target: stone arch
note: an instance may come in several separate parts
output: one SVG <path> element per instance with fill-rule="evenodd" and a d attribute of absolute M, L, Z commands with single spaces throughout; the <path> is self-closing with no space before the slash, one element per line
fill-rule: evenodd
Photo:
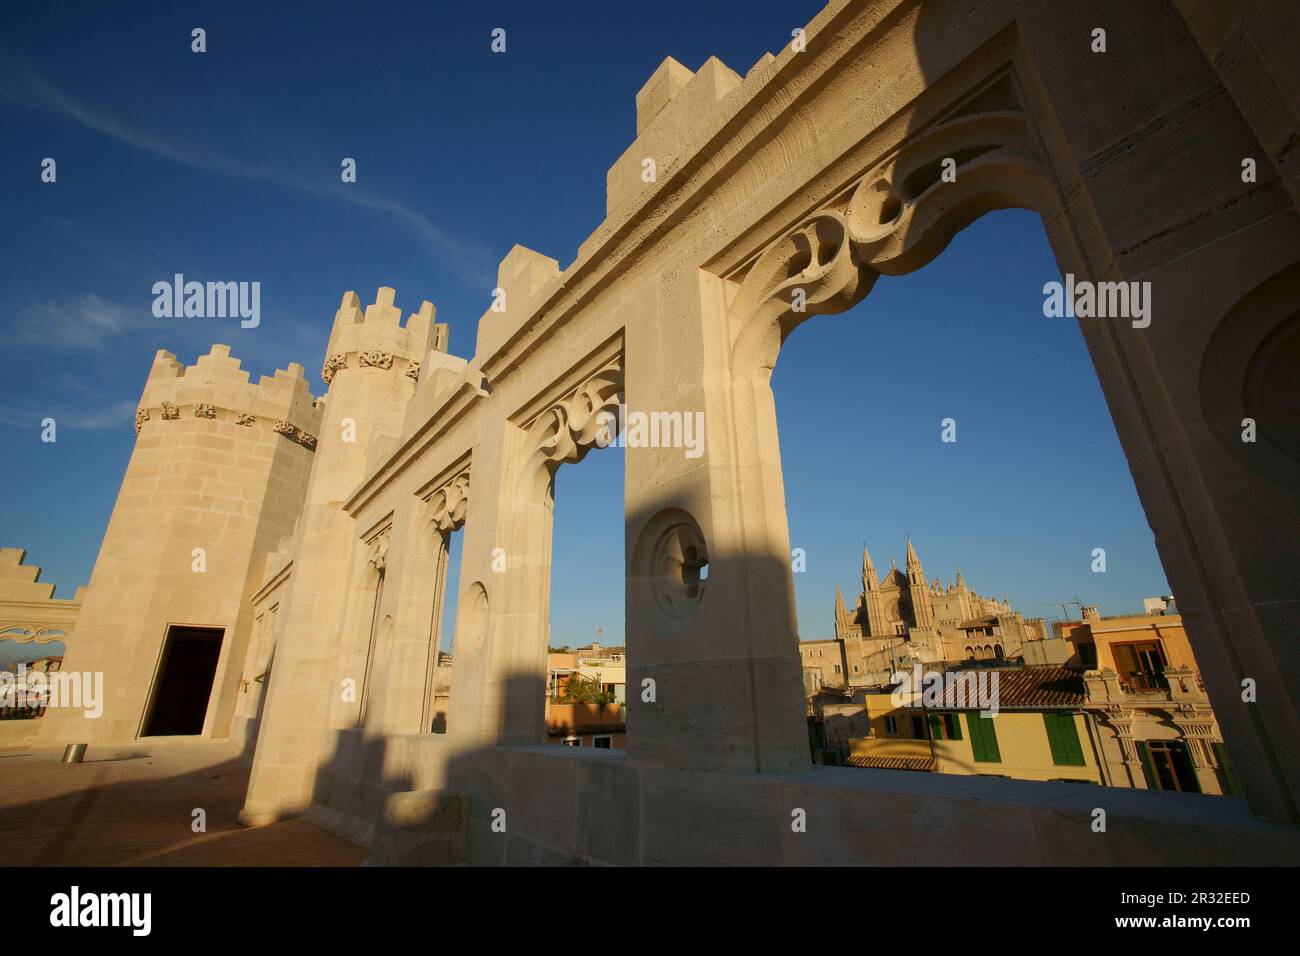
<path fill-rule="evenodd" d="M 1010 77 L 1004 74 L 980 92 L 980 107 L 956 113 L 919 130 L 875 160 L 818 207 L 768 242 L 748 262 L 722 276 L 736 284 L 726 312 L 726 326 L 731 332 L 730 371 L 737 482 L 741 475 L 754 475 L 732 504 L 740 549 L 747 559 L 737 564 L 745 601 L 740 608 L 747 630 L 766 630 L 764 640 L 774 647 L 782 643 L 781 633 L 798 634 L 793 578 L 789 565 L 790 539 L 774 396 L 769 382 L 781 347 L 794 329 L 813 315 L 843 312 L 865 298 L 880 275 L 902 275 L 928 264 L 946 247 L 956 233 L 989 211 L 1008 208 L 1036 210 L 1046 223 L 1060 219 L 1063 207 L 1058 187 L 1043 158 L 1035 134 Z M 750 619 L 750 609 L 775 597 L 780 613 L 760 622 Z M 977 660 L 991 657 L 992 647 L 977 649 Z"/>
<path fill-rule="evenodd" d="M 415 575 L 409 587 L 420 592 L 409 596 L 414 604 L 427 605 L 428 625 L 424 648 L 424 680 L 418 728 L 420 733 L 431 732 L 436 706 L 439 657 L 444 634 L 447 582 L 450 567 L 452 536 L 466 524 L 470 504 L 471 464 L 466 461 L 453 467 L 433 482 L 434 490 L 421 498 L 416 520 L 418 529 L 413 558 L 431 567 L 428 575 Z"/>
<path fill-rule="evenodd" d="M 1292 487 L 1300 485 L 1300 421 L 1295 408 L 1295 376 L 1300 366 L 1300 262 L 1296 262 L 1265 279 L 1226 312 L 1208 341 L 1202 359 L 1199 388 L 1203 418 L 1226 452 L 1246 467 Z M 1246 420 L 1254 422 L 1255 434 L 1251 442 L 1244 439 Z"/>
<path fill-rule="evenodd" d="M 622 339 L 611 339 L 586 361 L 555 380 L 554 390 L 507 419 L 509 459 L 504 478 L 508 485 L 508 514 L 495 517 L 505 532 L 490 544 L 506 554 L 506 569 L 498 578 L 486 632 L 491 634 L 486 642 L 462 647 L 460 632 L 471 619 L 458 612 L 454 682 L 457 688 L 472 684 L 473 689 L 464 696 L 454 689 L 448 727 L 453 738 L 516 744 L 536 744 L 545 739 L 546 652 L 549 617 L 555 475 L 562 464 L 579 462 L 595 447 L 605 447 L 615 439 L 623 382 Z M 510 623 L 498 629 L 491 623 L 496 617 Z M 488 616 L 485 591 L 483 613 Z"/>
<path fill-rule="evenodd" d="M 843 312 L 865 297 L 880 274 L 899 275 L 917 270 L 937 257 L 957 233 L 984 214 L 998 209 L 1019 208 L 1038 212 L 1045 220 L 1059 215 L 1063 206 L 1055 183 L 1045 167 L 1026 115 L 1015 107 L 960 117 L 922 130 L 797 225 L 769 244 L 745 273 L 729 311 L 738 333 L 732 351 L 733 376 L 769 378 L 781 345 L 793 329 L 813 315 Z M 948 159 L 955 179 L 944 178 Z"/>

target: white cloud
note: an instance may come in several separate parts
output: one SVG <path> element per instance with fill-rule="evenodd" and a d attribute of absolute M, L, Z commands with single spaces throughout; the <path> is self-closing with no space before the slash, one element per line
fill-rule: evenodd
<path fill-rule="evenodd" d="M 91 402 L 82 407 L 55 411 L 47 410 L 22 409 L 7 407 L 0 408 L 0 423 L 19 428 L 30 428 L 35 435 L 40 432 L 44 418 L 53 418 L 58 429 L 88 430 L 97 431 L 123 427 L 133 421 L 137 403 L 129 400 L 122 400 L 108 405 L 98 405 Z"/>
<path fill-rule="evenodd" d="M 446 262 L 470 285 L 478 288 L 492 273 L 486 252 L 450 237 L 422 213 L 399 201 L 365 192 L 362 187 L 341 182 L 330 184 L 295 175 L 286 170 L 226 155 L 207 147 L 192 150 L 179 143 L 127 125 L 108 113 L 87 106 L 71 98 L 30 68 L 0 54 L 0 97 L 29 108 L 57 113 L 95 131 L 170 161 L 196 169 L 240 180 L 269 183 L 310 195 L 326 198 L 380 212 L 392 217 L 421 236 L 432 249 L 447 256 Z"/>
<path fill-rule="evenodd" d="M 75 349 L 103 351 L 124 335 L 132 324 L 127 307 L 107 301 L 90 293 L 59 300 L 50 300 L 32 305 L 9 324 L 4 339 L 15 344 L 36 345 L 56 350 Z"/>

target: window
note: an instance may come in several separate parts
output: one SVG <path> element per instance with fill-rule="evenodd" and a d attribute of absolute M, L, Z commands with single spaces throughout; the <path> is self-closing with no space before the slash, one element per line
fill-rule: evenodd
<path fill-rule="evenodd" d="M 1086 762 L 1080 744 L 1075 718 L 1073 714 L 1044 712 L 1043 717 L 1054 764 L 1066 766 L 1085 766 Z"/>
<path fill-rule="evenodd" d="M 912 716 L 912 734 L 914 739 L 927 739 L 924 719 L 919 716 Z"/>
<path fill-rule="evenodd" d="M 961 740 L 962 736 L 958 714 L 930 714 L 930 721 L 933 739 L 938 740 Z"/>
<path fill-rule="evenodd" d="M 885 716 L 884 721 L 886 734 L 892 736 L 897 736 L 898 732 L 898 726 L 896 718 L 892 716 Z"/>
<path fill-rule="evenodd" d="M 1087 669 L 1097 669 L 1098 665 L 1096 644 L 1090 642 L 1077 645 L 1081 664 Z"/>
<path fill-rule="evenodd" d="M 1200 787 L 1184 744 L 1180 741 L 1137 741 L 1136 745 L 1149 788 L 1155 789 L 1200 792 Z"/>
<path fill-rule="evenodd" d="M 612 749 L 612 735 L 595 735 L 592 739 L 592 747 L 599 749 Z"/>
<path fill-rule="evenodd" d="M 566 746 L 576 747 L 581 745 L 581 738 L 576 736 L 569 736 L 563 739 L 563 744 Z"/>
<path fill-rule="evenodd" d="M 834 664 L 834 673 L 839 674 L 841 673 L 841 664 Z"/>
<path fill-rule="evenodd" d="M 975 762 L 998 763 L 1002 761 L 996 735 L 993 718 L 983 716 L 977 712 L 971 712 L 966 715 L 970 735 L 973 758 Z"/>
<path fill-rule="evenodd" d="M 1137 642 L 1112 645 L 1112 652 L 1121 683 L 1127 685 L 1130 690 L 1144 691 L 1161 690 L 1167 686 L 1163 677 L 1165 662 L 1163 651 L 1157 642 Z"/>

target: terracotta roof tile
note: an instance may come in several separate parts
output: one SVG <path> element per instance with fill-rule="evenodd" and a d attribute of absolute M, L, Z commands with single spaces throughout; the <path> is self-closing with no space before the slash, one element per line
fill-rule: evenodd
<path fill-rule="evenodd" d="M 994 671 L 998 674 L 998 707 L 1006 708 L 1077 707 L 1086 701 L 1086 688 L 1080 671 L 1063 666 L 1028 666 Z"/>

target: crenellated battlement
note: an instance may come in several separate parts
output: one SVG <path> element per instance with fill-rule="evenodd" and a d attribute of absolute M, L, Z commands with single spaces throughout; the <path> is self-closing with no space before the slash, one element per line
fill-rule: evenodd
<path fill-rule="evenodd" d="M 190 419 L 227 421 L 240 426 L 264 425 L 310 448 L 314 446 L 322 415 L 322 407 L 311 394 L 302 366 L 294 362 L 270 375 L 263 375 L 255 385 L 238 359 L 231 357 L 229 345 L 216 344 L 192 366 L 184 366 L 172 353 L 162 350 L 157 353 L 137 409 L 136 425 L 137 435 L 148 425 Z"/>
<path fill-rule="evenodd" d="M 534 313 L 539 302 L 543 301 L 545 290 L 560 279 L 561 272 L 558 261 L 516 243 L 499 263 L 497 281 L 493 304 L 479 320 L 475 356 L 481 361 L 485 361 L 510 339 Z"/>
<path fill-rule="evenodd" d="M 395 369 L 417 383 L 422 361 L 429 351 L 447 352 L 448 324 L 435 323 L 436 307 L 427 300 L 402 324 L 402 310 L 394 305 L 395 291 L 392 287 L 379 287 L 373 303 L 363 309 L 358 295 L 353 291 L 345 293 L 335 318 L 321 374 L 328 387 L 337 371 L 349 367 Z"/>

